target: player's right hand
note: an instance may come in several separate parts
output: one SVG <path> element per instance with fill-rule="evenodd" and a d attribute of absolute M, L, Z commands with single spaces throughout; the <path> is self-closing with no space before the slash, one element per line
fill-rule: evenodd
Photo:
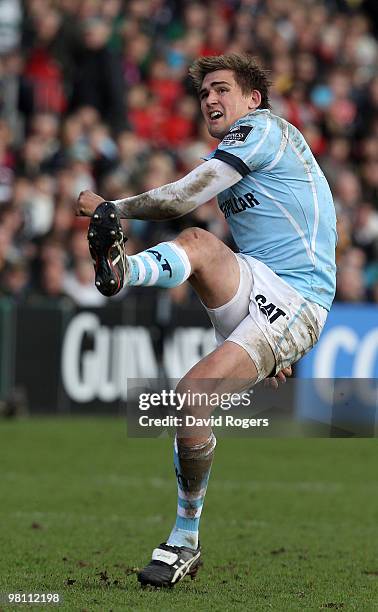
<path fill-rule="evenodd" d="M 288 366 L 277 373 L 275 377 L 270 377 L 265 379 L 264 381 L 264 385 L 265 387 L 269 387 L 273 389 L 278 389 L 280 383 L 282 384 L 286 383 L 286 378 L 292 376 L 292 370 L 291 366 Z"/>
<path fill-rule="evenodd" d="M 100 203 L 104 201 L 102 197 L 89 190 L 85 190 L 80 193 L 76 206 L 76 215 L 92 217 L 94 211 Z"/>

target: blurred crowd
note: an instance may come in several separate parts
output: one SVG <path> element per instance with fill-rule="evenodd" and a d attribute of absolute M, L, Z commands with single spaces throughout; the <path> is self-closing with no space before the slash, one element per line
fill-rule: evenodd
<path fill-rule="evenodd" d="M 339 241 L 337 252 L 338 274 L 337 300 L 347 302 L 378 301 L 378 78 L 377 9 L 375 0 L 210 0 L 203 2 L 176 0 L 0 0 L 0 293 L 18 301 L 69 300 L 80 305 L 101 305 L 105 300 L 93 286 L 93 269 L 86 242 L 87 220 L 74 216 L 74 204 L 81 190 L 90 189 L 110 200 L 145 191 L 178 179 L 197 165 L 202 157 L 218 144 L 208 136 L 200 115 L 198 101 L 187 75 L 187 68 L 198 55 L 214 55 L 231 51 L 252 53 L 270 73 L 274 84 L 271 93 L 272 110 L 300 128 L 330 182 L 337 208 Z M 183 228 L 194 225 L 208 229 L 232 246 L 228 228 L 213 201 L 177 221 L 158 223 L 135 221 L 125 222 L 130 254 L 176 235 Z M 172 301 L 183 302 L 192 298 L 186 287 L 171 291 Z"/>

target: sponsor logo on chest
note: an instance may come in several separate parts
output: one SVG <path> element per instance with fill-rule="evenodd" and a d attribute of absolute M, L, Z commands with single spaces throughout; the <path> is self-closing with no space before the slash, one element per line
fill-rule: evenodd
<path fill-rule="evenodd" d="M 260 203 L 255 197 L 252 192 L 248 192 L 238 197 L 234 196 L 219 203 L 219 207 L 227 220 L 231 215 L 236 214 L 243 212 L 248 209 L 251 209 L 260 204 Z"/>

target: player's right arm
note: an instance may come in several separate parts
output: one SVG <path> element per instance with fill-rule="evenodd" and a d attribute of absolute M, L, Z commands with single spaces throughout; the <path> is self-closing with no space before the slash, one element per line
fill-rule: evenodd
<path fill-rule="evenodd" d="M 163 186 L 138 195 L 114 201 L 121 218 L 148 220 L 162 220 L 180 217 L 190 212 L 211 199 L 219 193 L 241 180 L 242 176 L 237 170 L 228 164 L 218 159 L 212 159 L 200 165 L 178 181 Z M 104 199 L 90 191 L 82 191 L 79 197 L 76 210 L 77 214 L 91 217 L 97 205 Z"/>

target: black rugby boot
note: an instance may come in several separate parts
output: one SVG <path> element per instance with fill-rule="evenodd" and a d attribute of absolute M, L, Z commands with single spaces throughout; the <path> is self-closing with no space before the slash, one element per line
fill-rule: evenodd
<path fill-rule="evenodd" d="M 156 587 L 172 587 L 186 576 L 188 575 L 194 580 L 201 564 L 201 550 L 199 545 L 196 551 L 188 547 L 171 546 L 163 543 L 157 548 L 153 550 L 151 562 L 142 570 L 138 574 L 138 580 L 142 586 L 149 585 Z"/>
<path fill-rule="evenodd" d="M 98 290 L 104 295 L 108 297 L 115 295 L 122 289 L 127 274 L 128 266 L 125 250 L 125 244 L 127 240 L 122 228 L 117 210 L 113 203 L 104 201 L 95 210 L 89 225 L 88 236 L 89 248 L 94 265 L 95 273 L 95 283 Z"/>

